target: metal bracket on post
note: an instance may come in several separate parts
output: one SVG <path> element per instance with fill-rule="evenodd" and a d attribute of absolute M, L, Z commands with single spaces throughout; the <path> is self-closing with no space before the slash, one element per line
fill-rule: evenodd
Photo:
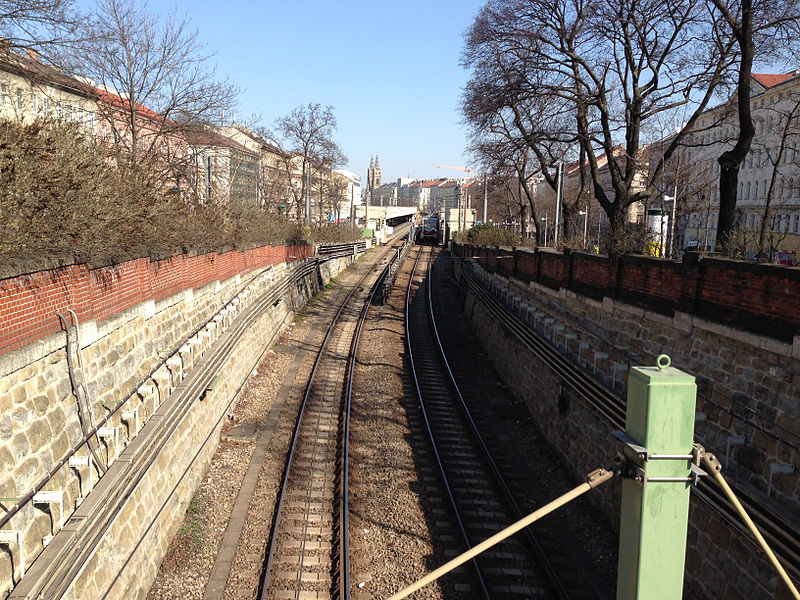
<path fill-rule="evenodd" d="M 63 519 L 64 515 L 63 504 L 63 490 L 59 489 L 60 490 L 46 491 L 42 491 L 35 493 L 32 500 L 34 505 L 47 505 L 49 509 L 52 504 L 59 504 L 59 530 L 63 528 Z M 55 522 L 53 518 L 52 523 L 55 528 Z"/>
<path fill-rule="evenodd" d="M 21 530 L 0 530 L 0 544 L 4 544 L 9 545 L 15 543 L 18 545 L 19 551 L 21 577 L 25 576 L 26 565 L 24 555 L 24 547 Z"/>
<path fill-rule="evenodd" d="M 159 393 L 156 385 L 142 385 L 137 389 L 137 393 L 140 397 L 142 403 L 144 403 L 148 395 L 150 395 L 152 402 L 152 407 L 151 414 L 155 413 L 157 406 L 156 394 Z"/>
<path fill-rule="evenodd" d="M 119 452 L 119 431 L 118 427 L 102 427 L 97 430 L 97 437 L 105 442 L 108 454 L 109 460 L 111 459 L 111 453 L 108 440 L 113 438 L 114 444 L 114 460 L 117 459 Z"/>
<path fill-rule="evenodd" d="M 139 429 L 139 407 L 136 407 L 132 410 L 126 411 L 122 411 L 120 416 L 120 420 L 127 423 L 128 426 L 127 437 L 129 443 L 131 439 L 134 436 L 138 435 Z M 133 436 L 130 435 L 130 426 L 132 422 L 134 426 Z"/>
<path fill-rule="evenodd" d="M 620 441 L 629 452 L 620 452 L 617 457 L 620 464 L 620 476 L 625 479 L 631 479 L 644 488 L 650 482 L 685 482 L 697 485 L 699 478 L 709 474 L 699 466 L 703 451 L 702 447 L 694 443 L 691 454 L 650 454 L 647 449 L 638 444 L 623 431 L 615 430 L 611 433 Z M 690 474 L 686 477 L 664 477 L 657 476 L 653 477 L 647 476 L 645 468 L 632 459 L 632 456 L 642 462 L 658 460 L 684 460 L 691 461 Z"/>
<path fill-rule="evenodd" d="M 183 362 L 180 356 L 172 356 L 166 360 L 167 369 L 172 373 L 172 380 L 174 384 L 172 387 L 176 389 L 183 379 Z"/>
<path fill-rule="evenodd" d="M 83 488 L 83 477 L 80 478 L 79 487 L 79 492 L 81 495 L 76 501 L 76 508 L 81 504 L 83 500 L 94 487 L 93 466 L 93 459 L 91 454 L 84 456 L 71 456 L 68 461 L 69 467 L 76 469 L 80 475 L 79 467 L 88 467 L 88 490 L 85 494 L 82 488 Z"/>

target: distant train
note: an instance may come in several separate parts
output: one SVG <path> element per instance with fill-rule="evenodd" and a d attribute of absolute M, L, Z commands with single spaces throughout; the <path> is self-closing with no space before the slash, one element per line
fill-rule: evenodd
<path fill-rule="evenodd" d="M 438 244 L 441 242 L 443 229 L 441 220 L 438 213 L 434 213 L 425 217 L 423 221 L 422 225 L 418 234 L 418 241 L 423 244 L 427 243 Z"/>

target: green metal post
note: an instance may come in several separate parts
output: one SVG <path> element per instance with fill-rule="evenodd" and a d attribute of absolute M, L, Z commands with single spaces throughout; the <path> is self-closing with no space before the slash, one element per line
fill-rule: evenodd
<path fill-rule="evenodd" d="M 669 366 L 669 358 L 663 355 L 658 357 L 658 367 L 633 367 L 629 374 L 626 428 L 628 443 L 624 452 L 635 477 L 623 479 L 617 600 L 680 600 L 682 596 L 690 489 L 691 461 L 687 457 L 692 454 L 696 391 L 695 377 Z"/>

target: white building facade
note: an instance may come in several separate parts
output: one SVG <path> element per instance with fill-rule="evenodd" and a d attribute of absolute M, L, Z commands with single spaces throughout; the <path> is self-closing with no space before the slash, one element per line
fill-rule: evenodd
<path fill-rule="evenodd" d="M 753 74 L 751 104 L 755 133 L 748 155 L 740 166 L 737 193 L 736 245 L 752 259 L 756 251 L 764 224 L 764 246 L 762 250 L 770 261 L 795 262 L 800 244 L 800 70 L 785 74 Z M 727 110 L 728 106 L 720 106 L 710 110 L 701 117 L 691 138 L 691 147 L 681 151 L 677 171 L 678 190 L 685 189 L 686 198 L 680 199 L 685 207 L 683 217 L 678 223 L 684 247 L 714 250 L 719 202 L 719 156 L 734 144 L 739 131 L 736 110 Z"/>

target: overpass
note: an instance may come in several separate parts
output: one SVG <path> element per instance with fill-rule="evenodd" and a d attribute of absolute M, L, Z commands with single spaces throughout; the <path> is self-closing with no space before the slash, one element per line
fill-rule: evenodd
<path fill-rule="evenodd" d="M 392 227 L 408 221 L 415 215 L 418 210 L 416 206 L 390 206 L 386 207 L 378 206 L 368 206 L 368 217 L 371 222 L 381 219 L 386 221 L 386 224 Z M 367 207 L 363 205 L 355 207 L 357 222 L 362 222 L 367 212 Z"/>

